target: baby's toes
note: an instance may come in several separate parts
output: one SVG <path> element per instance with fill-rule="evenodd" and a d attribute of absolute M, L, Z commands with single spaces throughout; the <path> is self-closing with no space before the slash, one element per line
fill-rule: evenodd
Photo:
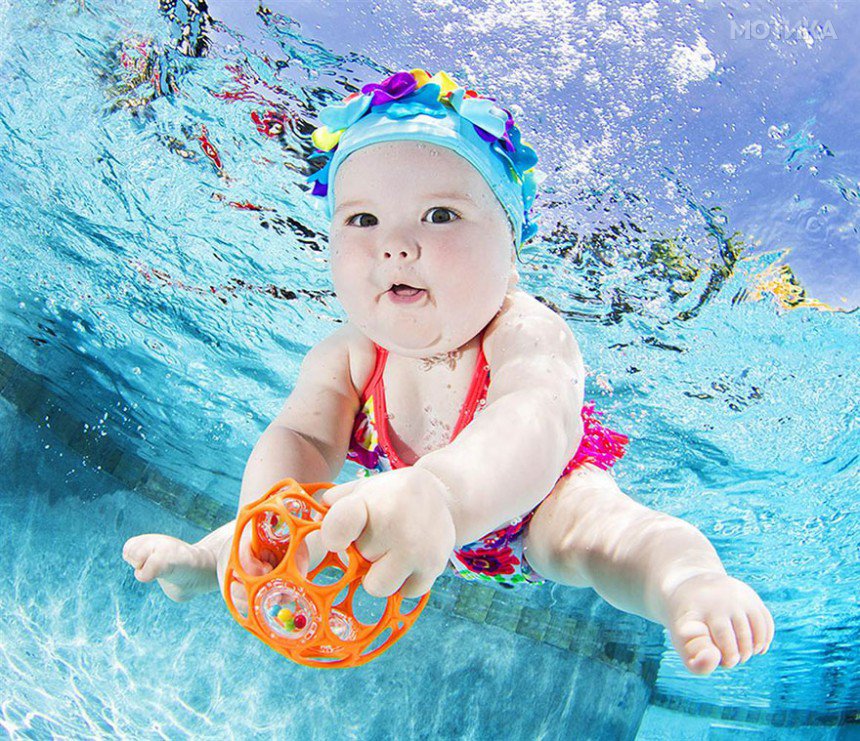
<path fill-rule="evenodd" d="M 722 655 L 722 662 L 719 664 L 725 668 L 731 668 L 737 665 L 741 657 L 739 649 L 733 620 L 725 617 L 712 619 L 709 623 L 708 626 L 714 642 Z"/>
<path fill-rule="evenodd" d="M 705 623 L 697 619 L 686 619 L 678 623 L 670 629 L 670 636 L 675 647 L 688 669 L 695 674 L 709 674 L 714 671 L 721 659 L 721 653 L 712 640 L 709 629 Z"/>
<path fill-rule="evenodd" d="M 752 656 L 754 651 L 753 644 L 753 632 L 750 623 L 749 616 L 745 613 L 732 616 L 732 625 L 735 635 L 736 643 L 738 650 L 740 663 L 745 663 Z"/>
<path fill-rule="evenodd" d="M 710 639 L 698 639 L 695 643 L 689 647 L 689 653 L 688 657 L 684 659 L 685 664 L 691 673 L 702 675 L 707 675 L 712 673 L 720 663 L 722 657 L 719 650 Z"/>
<path fill-rule="evenodd" d="M 772 617 L 769 611 L 762 603 L 759 609 L 750 610 L 749 621 L 752 629 L 753 649 L 754 653 L 759 654 L 765 653 L 769 647 L 774 635 L 774 625 Z"/>

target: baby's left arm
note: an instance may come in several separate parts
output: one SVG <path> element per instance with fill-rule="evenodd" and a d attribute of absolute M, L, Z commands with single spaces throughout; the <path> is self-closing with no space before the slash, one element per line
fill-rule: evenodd
<path fill-rule="evenodd" d="M 484 334 L 484 350 L 491 372 L 486 407 L 446 446 L 423 456 L 414 465 L 433 473 L 448 489 L 448 503 L 455 526 L 457 547 L 476 540 L 514 518 L 530 511 L 548 495 L 566 464 L 578 448 L 583 434 L 582 413 L 585 371 L 577 342 L 564 320 L 527 293 L 517 290 L 507 296 L 500 312 Z"/>
<path fill-rule="evenodd" d="M 445 567 L 451 550 L 476 540 L 537 506 L 550 492 L 568 460 L 575 454 L 581 439 L 584 370 L 575 338 L 562 319 L 520 290 L 507 296 L 501 311 L 484 332 L 484 351 L 492 371 L 486 407 L 446 446 L 425 455 L 412 466 L 330 488 L 322 498 L 330 507 L 319 532 L 324 550 L 341 551 L 354 541 L 362 555 L 373 563 L 362 583 L 367 592 L 377 597 L 389 596 L 402 586 L 404 596 L 413 597 L 425 593 Z"/>

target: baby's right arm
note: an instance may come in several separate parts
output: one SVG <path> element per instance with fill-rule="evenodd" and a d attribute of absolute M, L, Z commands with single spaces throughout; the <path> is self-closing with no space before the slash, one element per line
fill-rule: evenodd
<path fill-rule="evenodd" d="M 350 378 L 348 339 L 351 328 L 343 327 L 312 348 L 304 358 L 295 387 L 280 412 L 259 439 L 250 456 L 242 480 L 239 508 L 258 498 L 279 480 L 289 476 L 299 482 L 333 481 L 343 468 L 355 416 L 359 408 L 359 398 Z"/>
<path fill-rule="evenodd" d="M 347 324 L 312 348 L 303 360 L 295 387 L 279 413 L 257 441 L 250 455 L 243 474 L 238 509 L 257 499 L 279 481 L 288 477 L 301 483 L 334 481 L 344 464 L 354 420 L 359 408 L 360 401 L 350 377 L 348 338 L 353 331 Z M 224 554 L 232 540 L 235 520 L 208 535 L 198 543 L 222 552 L 218 562 L 226 560 Z M 242 551 L 248 553 L 250 535 L 243 537 Z"/>
<path fill-rule="evenodd" d="M 351 380 L 349 361 L 349 336 L 354 330 L 347 325 L 310 350 L 304 358 L 296 385 L 280 413 L 267 428 L 255 445 L 244 471 L 239 501 L 239 508 L 257 499 L 283 478 L 292 478 L 301 483 L 333 481 L 344 464 L 354 418 L 358 411 L 359 399 Z M 132 566 L 139 581 L 150 582 L 156 579 L 172 600 L 183 601 L 220 587 L 222 591 L 236 526 L 234 520 L 215 530 L 193 546 L 179 539 L 160 534 L 145 534 L 130 538 L 123 547 L 123 559 Z M 252 576 L 267 573 L 274 566 L 272 554 L 261 553 L 258 559 L 250 551 L 250 528 L 245 527 L 238 550 L 243 568 Z M 316 531 L 306 538 L 308 550 L 298 554 L 299 565 L 312 569 L 325 554 Z M 234 601 L 239 605 L 245 600 L 244 589 L 234 582 L 232 586 Z"/>

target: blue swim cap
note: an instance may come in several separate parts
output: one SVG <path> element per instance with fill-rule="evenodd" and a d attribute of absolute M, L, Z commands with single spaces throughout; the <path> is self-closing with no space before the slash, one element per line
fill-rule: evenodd
<path fill-rule="evenodd" d="M 530 213 L 539 183 L 546 176 L 535 168 L 537 156 L 533 148 L 523 142 L 510 112 L 496 105 L 494 101 L 457 85 L 445 72 L 439 72 L 432 79 L 424 69 L 395 73 L 378 84 L 371 83 L 344 99 L 321 110 L 319 117 L 324 125 L 314 131 L 311 138 L 318 150 L 310 157 L 326 159 L 325 166 L 306 179 L 313 184 L 312 196 L 323 197 L 326 216 L 330 221 L 334 208 L 334 180 L 337 170 L 349 155 L 363 147 L 383 142 L 409 140 L 426 142 L 449 148 L 472 164 L 484 178 L 507 213 L 512 226 L 517 250 L 537 232 L 538 217 Z"/>

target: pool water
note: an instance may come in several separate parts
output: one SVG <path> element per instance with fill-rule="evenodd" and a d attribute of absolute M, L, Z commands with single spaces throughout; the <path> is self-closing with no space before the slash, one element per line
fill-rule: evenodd
<path fill-rule="evenodd" d="M 0 3 L 0 508 L 7 536 L 2 541 L 0 726 L 13 738 L 98 737 L 482 738 L 494 733 L 506 738 L 851 738 L 860 712 L 858 621 L 857 385 L 860 163 L 857 139 L 858 70 L 851 42 L 860 6 L 823 3 L 574 3 L 284 2 L 261 6 L 211 1 L 207 16 L 178 3 L 46 2 Z M 325 222 L 303 191 L 317 109 L 383 73 L 422 64 L 522 104 L 516 117 L 550 177 L 538 198 L 541 231 L 519 268 L 522 286 L 561 312 L 577 336 L 588 370 L 586 395 L 632 443 L 614 473 L 630 497 L 693 523 L 712 541 L 730 574 L 753 585 L 773 614 L 777 631 L 769 654 L 704 678 L 687 673 L 661 627 L 611 608 L 594 593 L 552 585 L 511 592 L 444 577 L 414 629 L 378 661 L 350 672 L 319 672 L 292 665 L 234 624 L 217 593 L 180 605 L 135 580 L 120 555 L 123 542 L 139 532 L 162 532 L 193 541 L 232 516 L 249 450 L 287 397 L 306 351 L 345 320 L 328 277 Z M 339 482 L 357 474 L 348 463 Z"/>

